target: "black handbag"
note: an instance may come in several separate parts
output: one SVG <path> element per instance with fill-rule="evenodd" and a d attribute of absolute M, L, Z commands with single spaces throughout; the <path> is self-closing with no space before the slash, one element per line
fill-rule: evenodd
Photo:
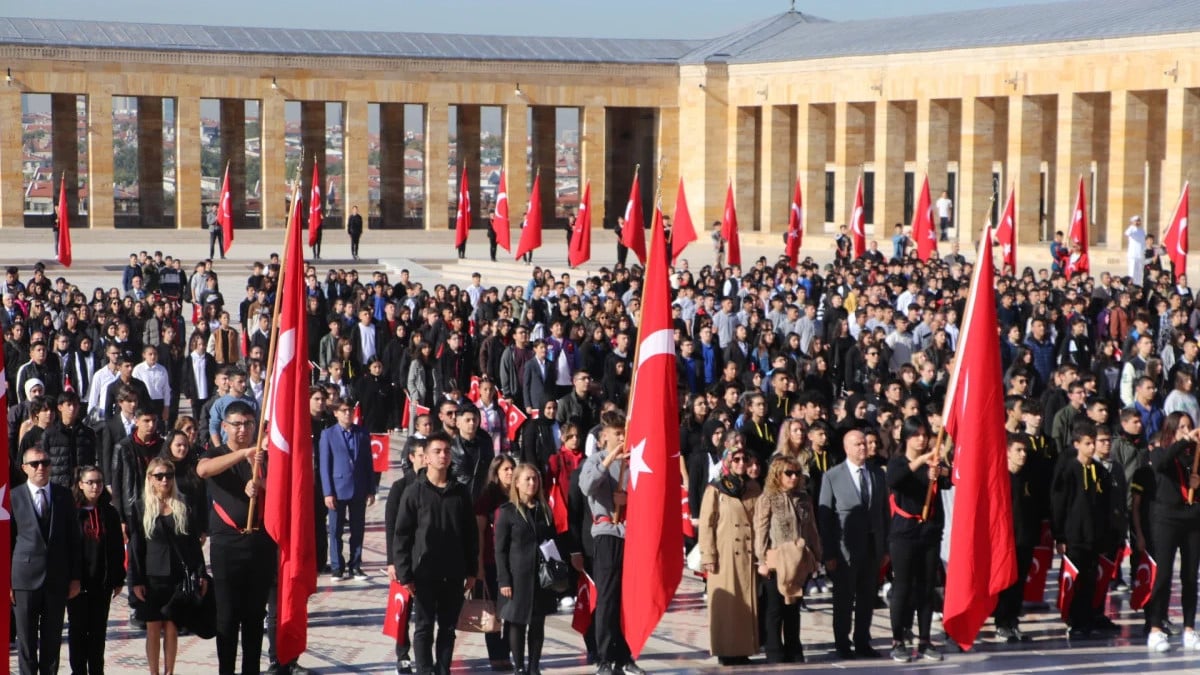
<path fill-rule="evenodd" d="M 546 559 L 539 550 L 538 579 L 541 589 L 549 590 L 558 593 L 565 593 L 570 588 L 570 577 L 568 565 L 559 559 Z"/>
<path fill-rule="evenodd" d="M 166 533 L 170 541 L 173 553 L 185 567 L 184 577 L 177 584 L 170 599 L 161 609 L 164 616 L 178 626 L 190 630 L 194 635 L 206 640 L 215 637 L 216 631 L 215 618 L 216 614 L 215 599 L 211 581 L 202 570 L 189 570 L 176 543 L 174 533 Z M 202 577 L 209 580 L 207 592 L 202 592 L 201 583 Z"/>

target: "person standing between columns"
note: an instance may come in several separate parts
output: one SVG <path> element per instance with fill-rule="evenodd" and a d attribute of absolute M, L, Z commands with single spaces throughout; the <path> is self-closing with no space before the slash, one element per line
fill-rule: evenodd
<path fill-rule="evenodd" d="M 359 243 L 363 230 L 363 221 L 358 209 L 357 205 L 351 206 L 351 214 L 347 220 L 347 232 L 350 238 L 351 244 L 351 251 L 353 259 L 358 260 Z"/>
<path fill-rule="evenodd" d="M 953 210 L 953 202 L 948 196 L 948 191 L 942 191 L 941 195 L 935 203 L 935 208 L 939 217 L 940 231 L 940 241 L 948 241 L 948 232 L 951 226 Z"/>
<path fill-rule="evenodd" d="M 50 462 L 46 453 L 35 447 L 25 451 L 22 458 L 22 466 L 28 482 L 11 493 L 11 526 L 13 539 L 11 581 L 18 646 L 18 661 L 21 673 L 54 673 L 58 671 L 64 618 L 67 601 L 79 595 L 81 587 L 80 529 L 73 498 L 68 489 L 50 482 Z"/>
<path fill-rule="evenodd" d="M 1125 233 L 1128 243 L 1127 255 L 1128 273 L 1133 285 L 1142 286 L 1145 265 L 1146 239 L 1146 233 L 1139 215 L 1135 215 L 1130 220 L 1130 224 Z"/>
<path fill-rule="evenodd" d="M 225 259 L 222 229 L 217 217 L 216 205 L 210 205 L 206 211 L 205 220 L 210 237 L 210 247 L 209 258 L 214 258 L 214 248 L 220 255 L 221 259 Z"/>
<path fill-rule="evenodd" d="M 495 262 L 497 249 L 496 212 L 494 209 L 489 211 L 487 234 L 489 245 L 489 253 L 491 261 Z"/>
<path fill-rule="evenodd" d="M 625 225 L 625 220 L 623 216 L 618 216 L 614 230 L 616 235 L 617 261 L 618 265 L 624 267 L 626 264 L 629 248 L 623 244 L 623 233 Z"/>

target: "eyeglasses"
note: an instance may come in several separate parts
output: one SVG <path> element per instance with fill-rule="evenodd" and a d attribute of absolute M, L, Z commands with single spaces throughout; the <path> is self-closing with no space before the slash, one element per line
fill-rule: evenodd
<path fill-rule="evenodd" d="M 741 463 L 745 461 L 745 456 L 738 455 L 730 458 L 730 463 Z"/>
<path fill-rule="evenodd" d="M 253 422 L 252 420 L 248 420 L 244 421 L 225 421 L 224 424 L 234 428 L 243 428 L 251 426 Z"/>
<path fill-rule="evenodd" d="M 45 467 L 49 465 L 49 460 L 34 460 L 29 462 L 25 462 L 24 464 L 36 470 Z"/>
<path fill-rule="evenodd" d="M 798 476 L 801 472 L 797 470 L 784 470 L 783 475 L 790 478 L 794 478 Z"/>
<path fill-rule="evenodd" d="M 168 480 L 172 480 L 176 477 L 174 473 L 169 472 L 167 473 L 155 473 L 151 474 L 152 478 L 159 482 L 163 482 Z"/>

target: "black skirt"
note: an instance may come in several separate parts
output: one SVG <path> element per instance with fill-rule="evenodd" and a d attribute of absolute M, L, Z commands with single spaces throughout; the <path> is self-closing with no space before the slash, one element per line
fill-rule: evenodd
<path fill-rule="evenodd" d="M 146 599 L 139 612 L 140 618 L 148 622 L 159 622 L 167 620 L 161 609 L 171 600 L 177 585 L 181 579 L 175 579 L 171 577 L 155 576 L 148 576 L 146 580 Z"/>

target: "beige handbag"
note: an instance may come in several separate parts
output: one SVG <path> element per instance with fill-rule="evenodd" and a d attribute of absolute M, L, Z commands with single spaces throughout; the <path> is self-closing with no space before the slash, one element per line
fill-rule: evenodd
<path fill-rule="evenodd" d="M 501 631 L 502 623 L 498 616 L 496 604 L 489 596 L 486 583 L 479 583 L 482 589 L 482 597 L 476 599 L 471 589 L 466 592 L 463 606 L 460 612 L 456 627 L 457 631 L 477 633 L 496 633 Z"/>

